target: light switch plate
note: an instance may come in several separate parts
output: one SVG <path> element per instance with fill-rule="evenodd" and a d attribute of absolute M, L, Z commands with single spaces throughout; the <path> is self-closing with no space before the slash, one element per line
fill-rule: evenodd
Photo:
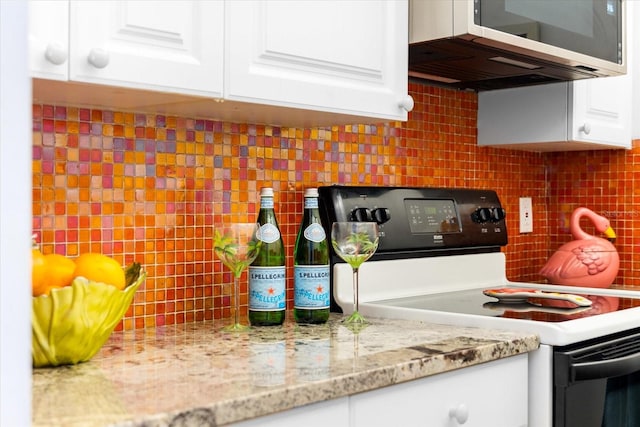
<path fill-rule="evenodd" d="M 533 232 L 533 226 L 532 203 L 532 199 L 529 197 L 521 197 L 519 200 L 519 211 L 520 219 L 519 223 L 520 233 L 529 233 Z"/>

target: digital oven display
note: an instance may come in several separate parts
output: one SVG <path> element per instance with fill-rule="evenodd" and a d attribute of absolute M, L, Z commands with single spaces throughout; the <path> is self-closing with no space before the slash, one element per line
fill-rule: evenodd
<path fill-rule="evenodd" d="M 461 231 L 459 220 L 455 205 L 453 200 L 431 199 L 405 199 L 404 202 L 411 233 L 455 233 Z"/>

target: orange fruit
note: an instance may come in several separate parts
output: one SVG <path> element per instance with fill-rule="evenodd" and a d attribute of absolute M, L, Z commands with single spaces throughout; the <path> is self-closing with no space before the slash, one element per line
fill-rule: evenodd
<path fill-rule="evenodd" d="M 75 259 L 75 266 L 74 277 L 81 276 L 93 281 L 100 282 L 112 285 L 121 290 L 124 289 L 126 283 L 124 270 L 120 264 L 114 259 L 102 254 L 94 253 L 84 253 Z"/>
<path fill-rule="evenodd" d="M 55 288 L 59 288 L 70 285 L 74 277 L 75 265 L 74 261 L 60 254 L 49 254 L 45 256 L 47 271 L 47 276 L 45 281 L 50 289 Z"/>
<path fill-rule="evenodd" d="M 41 253 L 39 249 L 32 249 L 32 296 L 38 296 L 49 292 L 45 283 L 46 273 L 46 260 L 45 256 Z"/>
<path fill-rule="evenodd" d="M 62 255 L 54 254 L 43 255 L 38 249 L 32 249 L 32 296 L 48 295 L 53 288 L 59 288 L 70 285 L 74 276 L 75 264 L 72 260 Z"/>

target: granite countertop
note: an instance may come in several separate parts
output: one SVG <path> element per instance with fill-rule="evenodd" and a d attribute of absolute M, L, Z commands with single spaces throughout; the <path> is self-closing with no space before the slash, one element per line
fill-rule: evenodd
<path fill-rule="evenodd" d="M 220 332 L 221 322 L 202 322 L 115 333 L 91 361 L 73 366 L 33 369 L 33 426 L 101 426 L 110 425 L 133 426 L 150 425 L 163 426 L 193 418 L 205 417 L 210 425 L 222 425 L 289 409 L 310 403 L 349 395 L 531 351 L 539 347 L 538 337 L 532 334 L 439 325 L 415 321 L 372 319 L 367 327 L 355 332 L 341 325 L 341 315 L 333 314 L 326 325 L 303 326 L 288 321 L 281 327 L 254 328 L 248 333 L 231 334 Z"/>

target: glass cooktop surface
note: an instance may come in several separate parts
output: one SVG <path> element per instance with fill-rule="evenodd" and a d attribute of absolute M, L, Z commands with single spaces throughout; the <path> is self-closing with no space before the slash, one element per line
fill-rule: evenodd
<path fill-rule="evenodd" d="M 603 314 L 640 306 L 640 299 L 615 296 L 591 295 L 578 295 L 591 301 L 591 306 L 581 307 L 568 301 L 542 298 L 533 298 L 517 300 L 502 300 L 485 295 L 482 289 L 473 289 L 460 291 L 416 296 L 370 302 L 370 304 L 431 311 L 453 313 L 532 320 L 546 322 L 560 322 Z"/>

